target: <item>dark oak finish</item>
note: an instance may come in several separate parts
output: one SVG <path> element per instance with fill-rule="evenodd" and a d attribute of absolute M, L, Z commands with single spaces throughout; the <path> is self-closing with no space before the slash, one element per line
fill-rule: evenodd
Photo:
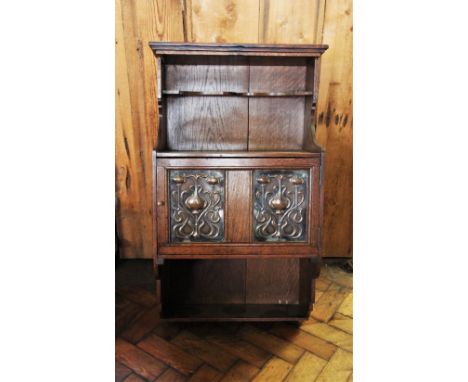
<path fill-rule="evenodd" d="M 164 277 L 168 277 L 168 283 L 165 291 L 168 295 L 173 305 L 222 304 L 243 304 L 245 295 L 245 260 L 198 260 L 180 260 L 176 261 L 170 260 L 165 262 L 164 271 L 168 273 Z"/>
<path fill-rule="evenodd" d="M 299 150 L 303 147 L 304 113 L 304 103 L 305 97 L 299 97 L 284 99 L 263 97 L 249 100 L 249 150 L 277 150 L 294 149 Z M 274 58 L 251 58 L 250 79 L 250 91 L 255 92 L 261 91 L 298 93 L 306 91 L 306 75 L 307 67 L 305 58 L 290 58 L 281 61 Z"/>
<path fill-rule="evenodd" d="M 247 265 L 246 286 L 246 303 L 251 304 L 299 304 L 299 278 L 300 274 L 299 263 L 299 259 L 282 259 L 267 259 L 249 260 Z"/>
<path fill-rule="evenodd" d="M 248 90 L 249 78 L 249 63 L 247 58 L 235 56 L 226 57 L 206 56 L 192 56 L 188 57 L 170 56 L 165 59 L 165 88 L 161 89 L 162 93 L 167 94 L 168 89 L 177 89 L 185 91 L 206 92 L 219 92 L 225 90 L 229 90 L 235 92 L 245 92 Z"/>
<path fill-rule="evenodd" d="M 320 56 L 328 47 L 323 45 L 278 45 L 150 43 L 158 61 L 157 89 L 160 121 L 159 129 L 155 134 L 153 160 L 153 204 L 155 212 L 153 247 L 157 280 L 157 296 L 162 318 L 175 321 L 242 321 L 301 320 L 307 317 L 314 300 L 314 279 L 318 277 L 321 249 L 321 221 L 323 214 L 323 150 L 315 143 L 314 128 Z"/>
<path fill-rule="evenodd" d="M 259 98 L 250 100 L 249 127 L 250 132 L 249 139 L 249 150 L 284 150 L 289 149 L 298 150 L 302 149 L 304 136 L 303 132 L 304 116 L 304 97 L 283 99 L 277 98 Z"/>
<path fill-rule="evenodd" d="M 159 42 L 150 42 L 150 46 L 157 55 L 237 55 L 246 56 L 250 55 L 267 56 L 284 56 L 289 57 L 293 56 L 306 57 L 318 57 L 329 48 L 327 45 L 306 44 L 299 45 L 287 44 L 235 44 L 195 43 Z"/>
<path fill-rule="evenodd" d="M 189 158 L 182 158 L 172 159 L 160 158 L 158 161 L 158 168 L 165 168 L 170 169 L 185 168 L 189 169 L 198 167 L 203 168 L 225 168 L 246 169 L 269 168 L 277 169 L 280 168 L 305 168 L 313 166 L 320 166 L 320 156 L 311 158 L 305 157 L 301 157 L 295 158 L 291 157 L 279 158 L 266 158 L 256 156 L 258 157 L 250 157 L 220 158 L 214 161 L 210 158 L 205 157 Z"/>
<path fill-rule="evenodd" d="M 159 252 L 161 258 L 166 258 L 170 256 L 172 258 L 197 258 L 206 255 L 211 256 L 211 258 L 236 257 L 234 256 L 249 257 L 273 256 L 292 257 L 311 257 L 318 254 L 318 248 L 309 244 L 288 242 L 284 243 L 272 242 L 267 244 L 252 243 L 247 245 L 245 244 L 235 244 L 231 243 L 221 244 L 209 244 L 207 245 L 199 243 L 193 244 L 179 244 L 161 245 Z"/>
<path fill-rule="evenodd" d="M 280 92 L 275 92 L 259 91 L 255 92 L 251 91 L 223 91 L 225 90 L 217 91 L 197 91 L 175 90 L 164 90 L 162 94 L 166 95 L 189 96 L 228 96 L 251 97 L 289 97 L 312 96 L 314 92 L 302 91 Z"/>
<path fill-rule="evenodd" d="M 216 151 L 205 151 L 201 152 L 193 151 L 160 151 L 155 153 L 158 158 L 299 158 L 303 157 L 312 158 L 320 158 L 320 152 L 300 151 L 228 151 L 224 152 Z"/>
<path fill-rule="evenodd" d="M 251 243 L 251 212 L 250 198 L 245 196 L 250 194 L 251 182 L 251 172 L 246 170 L 242 170 L 240 171 L 230 171 L 226 173 L 228 177 L 227 182 L 228 187 L 226 191 L 226 242 L 239 243 Z"/>
<path fill-rule="evenodd" d="M 248 148 L 245 138 L 248 127 L 247 115 L 248 99 L 235 97 L 198 97 L 170 97 L 167 101 L 167 123 L 175 128 L 168 131 L 167 146 L 168 150 L 240 150 Z"/>
<path fill-rule="evenodd" d="M 167 192 L 167 188 L 166 171 L 161 167 L 157 167 L 157 177 L 156 186 L 157 190 L 156 195 L 156 202 L 154 203 L 156 206 L 157 231 L 157 236 L 154 240 L 157 242 L 166 243 L 168 242 L 168 233 L 167 229 L 168 217 L 167 200 L 168 202 Z"/>
<path fill-rule="evenodd" d="M 165 61 L 165 89 L 175 89 L 185 95 L 194 94 L 189 97 L 167 97 L 167 124 L 172 127 L 168 130 L 167 149 L 172 150 L 247 150 L 246 138 L 248 125 L 247 115 L 248 99 L 236 97 L 195 96 L 201 92 L 207 94 L 214 94 L 227 89 L 234 92 L 244 92 L 248 90 L 249 73 L 246 58 L 240 57 L 176 57 L 168 57 Z"/>

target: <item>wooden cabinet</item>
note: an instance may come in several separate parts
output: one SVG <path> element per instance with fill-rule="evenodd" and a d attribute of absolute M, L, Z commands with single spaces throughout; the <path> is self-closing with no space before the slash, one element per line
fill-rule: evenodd
<path fill-rule="evenodd" d="M 314 300 L 314 280 L 319 274 L 321 220 L 322 216 L 324 152 L 315 142 L 313 125 L 318 85 L 319 60 L 326 47 L 317 45 L 259 45 L 150 43 L 158 61 L 158 94 L 160 123 L 155 135 L 155 149 L 153 153 L 154 191 L 154 254 L 162 318 L 173 320 L 302 320 L 308 316 Z"/>

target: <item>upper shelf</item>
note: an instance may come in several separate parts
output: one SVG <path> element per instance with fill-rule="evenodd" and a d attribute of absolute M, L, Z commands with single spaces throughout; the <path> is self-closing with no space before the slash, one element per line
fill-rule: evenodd
<path fill-rule="evenodd" d="M 318 153 L 322 150 L 315 144 L 313 127 L 317 102 L 319 67 L 319 56 L 327 49 L 326 45 L 276 45 L 155 43 L 150 44 L 157 58 L 157 93 L 160 124 L 154 147 L 161 151 L 171 151 L 180 156 L 202 155 L 188 152 L 209 152 L 210 157 L 234 156 L 286 157 L 289 150 L 292 157 L 308 155 L 297 152 L 302 150 Z M 216 154 L 220 151 L 230 152 L 226 154 Z M 232 153 L 236 151 L 245 153 Z"/>
<path fill-rule="evenodd" d="M 322 150 L 318 145 L 314 151 L 305 151 L 301 150 L 291 151 L 157 151 L 156 156 L 162 158 L 194 158 L 198 157 L 205 158 L 293 158 L 316 157 Z"/>
<path fill-rule="evenodd" d="M 193 96 L 233 96 L 256 97 L 292 97 L 313 96 L 314 93 L 311 91 L 304 91 L 282 92 L 270 92 L 266 91 L 262 92 L 258 92 L 225 91 L 197 91 L 175 90 L 162 90 L 163 95 Z"/>
<path fill-rule="evenodd" d="M 304 44 L 294 45 L 290 44 L 286 45 L 278 44 L 233 44 L 201 43 L 185 43 L 163 42 L 150 42 L 149 44 L 153 51 L 157 55 L 230 55 L 253 56 L 274 56 L 319 57 L 328 49 L 328 45 L 318 45 Z"/>

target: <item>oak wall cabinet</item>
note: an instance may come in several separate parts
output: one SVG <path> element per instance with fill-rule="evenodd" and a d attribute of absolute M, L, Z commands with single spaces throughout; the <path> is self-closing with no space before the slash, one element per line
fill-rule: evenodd
<path fill-rule="evenodd" d="M 161 318 L 175 320 L 301 320 L 308 317 L 314 301 L 314 281 L 320 269 L 324 153 L 314 140 L 314 116 L 318 89 L 320 56 L 328 47 L 323 45 L 262 45 L 163 43 L 150 43 L 158 63 L 158 81 L 159 123 L 153 155 L 154 235 L 153 247 Z"/>

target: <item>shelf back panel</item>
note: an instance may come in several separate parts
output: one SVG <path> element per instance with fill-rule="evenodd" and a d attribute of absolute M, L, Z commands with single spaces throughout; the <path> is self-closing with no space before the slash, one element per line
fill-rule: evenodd
<path fill-rule="evenodd" d="M 164 292 L 167 296 L 167 300 L 176 305 L 207 304 L 245 304 L 245 260 L 178 260 L 176 261 L 167 261 L 164 267 L 165 288 Z"/>
<path fill-rule="evenodd" d="M 302 150 L 307 137 L 305 131 L 309 128 L 312 98 L 314 90 L 313 76 L 314 60 L 309 58 L 287 57 L 194 56 L 169 56 L 164 59 L 163 90 L 168 92 L 166 98 L 167 138 L 167 151 L 193 151 Z M 264 96 L 242 97 L 228 92 L 241 94 L 292 94 L 287 97 Z M 210 93 L 227 92 L 224 96 L 212 95 Z M 293 96 L 297 93 L 305 93 L 310 95 Z M 186 92 L 183 96 L 176 94 Z M 198 96 L 197 92 L 206 94 Z"/>
<path fill-rule="evenodd" d="M 310 265 L 307 259 L 238 259 L 236 260 L 185 260 L 167 261 L 163 267 L 164 295 L 166 301 L 170 301 L 172 305 L 246 304 L 307 304 L 310 298 L 309 294 L 311 282 Z"/>
<path fill-rule="evenodd" d="M 250 150 L 299 150 L 303 148 L 304 136 L 304 123 L 305 97 L 295 97 L 282 99 L 262 97 L 249 99 L 249 141 L 248 145 Z M 308 65 L 313 65 L 312 61 L 302 58 L 279 58 L 251 57 L 250 62 L 250 72 L 249 91 L 254 92 L 266 91 L 271 92 L 301 92 L 313 90 L 313 83 L 307 82 Z"/>
<path fill-rule="evenodd" d="M 248 58 L 244 57 L 189 56 L 172 56 L 165 59 L 165 88 L 189 91 L 216 91 L 229 90 L 233 91 L 244 92 L 248 90 L 249 78 L 249 71 Z"/>
<path fill-rule="evenodd" d="M 167 143 L 168 149 L 177 151 L 184 150 L 247 150 L 248 123 L 248 100 L 240 97 L 195 96 L 185 97 L 169 97 L 167 99 L 167 118 L 168 134 Z M 246 57 L 221 57 L 209 56 L 183 57 L 175 56 L 166 58 L 165 67 L 165 89 L 175 89 L 183 91 L 195 91 L 214 92 L 229 89 L 233 91 L 244 92 L 248 91 L 249 77 L 249 67 Z"/>
<path fill-rule="evenodd" d="M 214 151 L 226 151 L 247 150 L 248 124 L 248 99 L 239 97 L 212 97 L 194 96 L 192 97 L 168 97 L 167 104 L 167 123 L 168 127 L 167 142 L 167 149 L 177 151 Z"/>
<path fill-rule="evenodd" d="M 304 132 L 304 111 L 305 105 L 304 96 L 284 99 L 272 98 L 262 98 L 250 99 L 249 108 L 249 140 L 248 144 L 249 150 L 300 150 L 303 148 Z"/>

